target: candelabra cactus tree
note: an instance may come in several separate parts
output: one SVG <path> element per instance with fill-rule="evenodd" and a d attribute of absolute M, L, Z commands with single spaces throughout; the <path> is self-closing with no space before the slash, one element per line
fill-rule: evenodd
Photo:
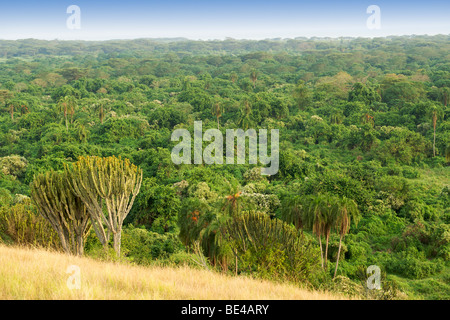
<path fill-rule="evenodd" d="M 65 173 L 61 173 L 53 171 L 50 171 L 44 174 L 40 174 L 35 177 L 31 185 L 32 198 L 39 212 L 52 226 L 58 234 L 63 248 L 66 253 L 72 253 L 78 255 L 83 255 L 85 239 L 90 228 L 90 220 L 84 203 L 71 190 L 68 185 Z"/>
<path fill-rule="evenodd" d="M 103 246 L 107 248 L 111 233 L 113 237 L 113 244 L 116 254 L 120 256 L 121 235 L 123 222 L 129 212 L 140 189 L 142 181 L 142 169 L 130 163 L 128 159 L 123 160 L 119 157 L 110 157 L 104 158 L 93 156 L 87 157 L 80 157 L 78 161 L 72 165 L 66 166 L 66 170 L 70 187 L 73 192 L 83 201 L 90 215 L 93 227 L 95 232 Z"/>

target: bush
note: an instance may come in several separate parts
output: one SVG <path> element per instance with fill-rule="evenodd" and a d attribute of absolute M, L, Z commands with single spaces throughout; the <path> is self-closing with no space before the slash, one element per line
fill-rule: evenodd
<path fill-rule="evenodd" d="M 15 244 L 57 249 L 61 249 L 60 241 L 58 236 L 49 223 L 41 216 L 37 214 L 34 207 L 26 201 L 22 203 L 18 203 L 11 207 L 4 206 L 0 208 L 0 241 L 11 242 Z"/>
<path fill-rule="evenodd" d="M 422 252 L 418 252 L 415 247 L 409 247 L 408 249 L 392 256 L 387 262 L 386 269 L 390 272 L 397 274 L 402 275 L 408 278 L 415 279 L 422 279 L 430 276 L 440 272 L 444 269 L 444 262 L 440 259 L 436 259 L 432 261 L 427 260 Z"/>
<path fill-rule="evenodd" d="M 291 281 L 296 283 L 301 282 L 308 281 L 318 269 L 319 265 L 319 256 L 317 248 L 314 246 L 311 240 L 291 226 L 278 219 L 271 219 L 268 215 L 259 213 L 245 213 L 230 220 L 226 226 L 226 232 L 229 239 L 232 251 L 236 253 L 240 264 L 238 267 L 241 272 L 249 273 L 258 277 L 275 280 Z"/>
<path fill-rule="evenodd" d="M 175 253 L 183 250 L 183 246 L 175 233 L 169 233 L 161 234 L 129 225 L 123 229 L 122 236 L 122 251 L 124 256 L 128 260 L 141 264 L 149 264 L 157 260 L 166 259 Z"/>
<path fill-rule="evenodd" d="M 23 157 L 16 155 L 10 155 L 12 156 L 8 156 L 0 158 L 0 170 L 6 175 L 11 175 L 17 177 L 22 177 L 25 172 L 28 165 L 28 161 Z"/>
<path fill-rule="evenodd" d="M 405 167 L 404 169 L 403 167 L 402 173 L 403 177 L 410 179 L 420 178 L 420 174 L 418 170 L 411 167 Z"/>

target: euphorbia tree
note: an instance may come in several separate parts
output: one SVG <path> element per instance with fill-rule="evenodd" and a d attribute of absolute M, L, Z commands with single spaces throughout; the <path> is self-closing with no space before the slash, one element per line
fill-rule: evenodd
<path fill-rule="evenodd" d="M 37 207 L 40 214 L 50 223 L 57 233 L 61 241 L 61 244 L 66 253 L 73 253 L 78 255 L 82 255 L 84 250 L 84 242 L 90 227 L 90 222 L 89 215 L 83 202 L 69 188 L 65 174 L 52 171 L 50 171 L 45 174 L 40 174 L 35 177 L 31 185 L 31 190 L 32 198 Z"/>
<path fill-rule="evenodd" d="M 117 256 L 120 256 L 121 235 L 123 222 L 129 212 L 140 189 L 142 181 L 142 169 L 130 163 L 128 159 L 123 160 L 114 156 L 105 158 L 93 156 L 80 157 L 78 161 L 72 165 L 66 166 L 69 184 L 74 193 L 80 198 L 86 206 L 91 217 L 93 228 L 102 244 L 106 249 L 111 233 L 113 236 L 113 245 Z"/>

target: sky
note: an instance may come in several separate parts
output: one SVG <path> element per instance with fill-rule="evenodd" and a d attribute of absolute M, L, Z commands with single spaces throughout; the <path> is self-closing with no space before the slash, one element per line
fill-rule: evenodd
<path fill-rule="evenodd" d="M 314 1 L 292 0 L 230 0 L 226 1 L 202 0 L 112 0 L 106 1 L 84 0 L 20 0 L 10 1 L 0 0 L 0 39 L 21 39 L 32 38 L 50 40 L 94 40 L 183 37 L 196 40 L 207 40 L 231 38 L 238 39 L 258 39 L 309 37 L 376 37 L 394 35 L 421 35 L 450 34 L 450 1 L 446 0 L 411 1 L 359 0 L 344 1 L 318 0 Z M 375 4 L 380 10 L 379 19 L 369 21 L 378 23 L 379 29 L 368 28 L 367 21 L 374 13 L 367 13 L 367 8 Z M 74 4 L 80 8 L 79 20 L 74 20 L 73 11 L 67 12 L 67 8 Z M 79 29 L 68 28 L 67 21 L 79 21 Z"/>

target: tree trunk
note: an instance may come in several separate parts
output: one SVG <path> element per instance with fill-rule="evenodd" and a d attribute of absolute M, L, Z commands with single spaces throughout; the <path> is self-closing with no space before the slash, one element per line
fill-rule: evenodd
<path fill-rule="evenodd" d="M 61 241 L 61 245 L 63 249 L 66 254 L 71 254 L 71 252 L 68 246 L 66 237 L 65 236 L 63 231 L 59 230 L 59 228 L 56 228 L 58 235 Z"/>
<path fill-rule="evenodd" d="M 336 263 L 335 270 L 333 278 L 337 277 L 336 276 L 337 271 L 338 267 L 339 260 L 340 256 L 341 246 L 343 236 L 341 234 L 340 238 L 338 251 Z"/>
<path fill-rule="evenodd" d="M 82 256 L 84 253 L 84 241 L 83 236 L 84 235 L 81 234 L 77 235 L 76 248 L 76 253 L 78 256 Z"/>
<path fill-rule="evenodd" d="M 108 250 L 108 244 L 110 237 L 109 230 L 107 236 L 102 226 L 102 221 L 97 220 L 95 216 L 91 214 L 90 216 L 92 222 L 92 226 L 97 237 L 101 243 L 106 253 Z"/>
<path fill-rule="evenodd" d="M 120 257 L 121 238 L 121 230 L 117 230 L 119 231 L 113 234 L 113 243 L 114 249 L 117 255 L 117 257 Z"/>
<path fill-rule="evenodd" d="M 435 148 L 436 132 L 436 127 L 434 126 L 433 142 L 433 156 L 434 158 L 436 154 L 435 153 Z"/>
<path fill-rule="evenodd" d="M 327 267 L 327 258 L 328 250 L 329 236 L 329 232 L 327 232 L 326 236 L 326 240 L 325 255 L 324 259 L 325 261 L 324 266 L 326 270 Z"/>
<path fill-rule="evenodd" d="M 318 236 L 320 249 L 321 255 L 321 264 L 323 270 L 324 267 L 323 251 L 322 247 L 321 236 Z"/>
<path fill-rule="evenodd" d="M 238 273 L 238 261 L 237 250 L 235 250 L 235 273 L 236 277 Z"/>

